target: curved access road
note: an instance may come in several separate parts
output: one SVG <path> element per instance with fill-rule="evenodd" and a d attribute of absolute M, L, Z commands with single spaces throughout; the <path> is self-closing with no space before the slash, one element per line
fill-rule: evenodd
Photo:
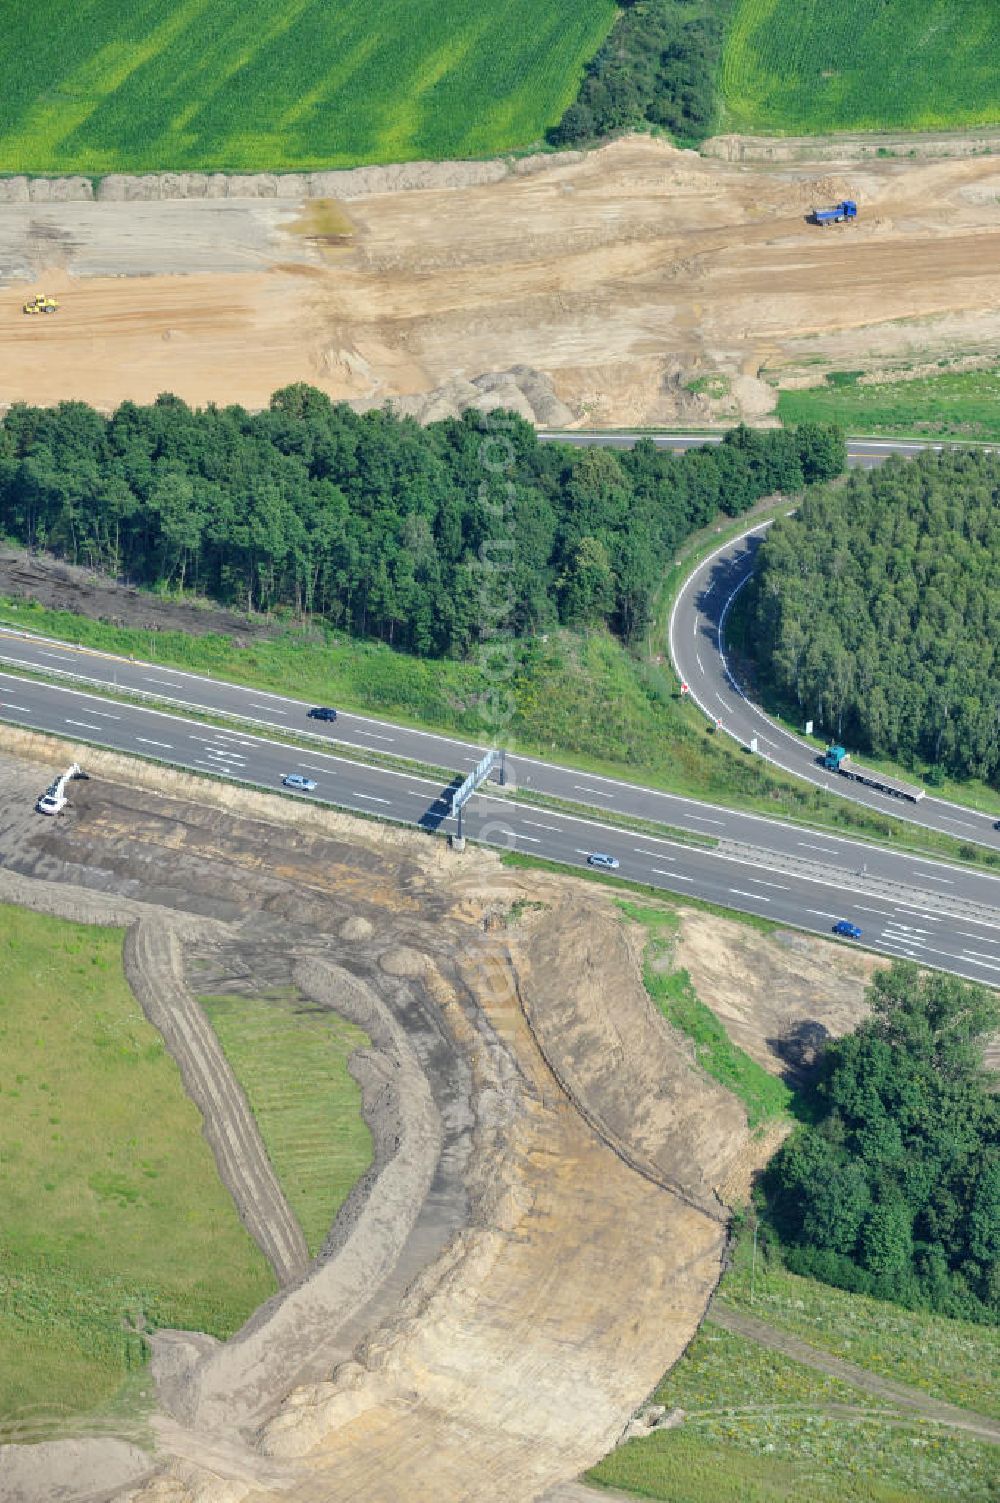
<path fill-rule="evenodd" d="M 670 621 L 670 653 L 676 671 L 705 715 L 745 747 L 756 738 L 757 752 L 776 766 L 830 792 L 944 834 L 1000 850 L 1000 832 L 993 829 L 1000 810 L 991 816 L 928 795 L 916 806 L 820 769 L 815 747 L 784 730 L 765 714 L 732 674 L 725 650 L 725 617 L 753 569 L 757 549 L 769 523 L 764 523 L 719 549 L 693 571 L 677 597 Z M 656 434 L 546 431 L 539 435 L 543 440 L 569 443 L 579 447 L 631 448 L 643 436 L 659 447 L 681 452 L 696 446 L 723 442 L 723 434 Z M 913 457 L 927 449 L 963 448 L 969 445 L 944 443 L 930 444 L 909 440 L 850 438 L 846 444 L 850 467 L 873 468 L 891 456 Z M 982 445 L 984 452 L 992 452 L 992 445 Z"/>
<path fill-rule="evenodd" d="M 760 545 L 770 523 L 765 522 L 722 546 L 694 569 L 677 596 L 670 619 L 669 642 L 672 662 L 695 702 L 720 729 L 748 748 L 755 739 L 757 753 L 778 767 L 831 792 L 927 828 L 1000 851 L 1000 832 L 993 829 L 995 817 L 928 795 L 917 804 L 872 790 L 820 767 L 816 747 L 783 729 L 765 714 L 734 675 L 726 653 L 725 626 L 728 613 L 752 573 Z"/>

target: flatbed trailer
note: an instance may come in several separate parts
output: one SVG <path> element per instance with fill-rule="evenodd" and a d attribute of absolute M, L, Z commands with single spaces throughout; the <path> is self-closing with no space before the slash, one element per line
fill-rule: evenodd
<path fill-rule="evenodd" d="M 916 803 L 925 798 L 925 789 L 856 763 L 843 747 L 831 745 L 821 759 L 822 765 L 827 769 L 881 792 Z"/>

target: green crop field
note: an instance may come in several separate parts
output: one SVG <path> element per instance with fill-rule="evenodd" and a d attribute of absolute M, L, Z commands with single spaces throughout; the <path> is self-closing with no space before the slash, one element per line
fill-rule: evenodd
<path fill-rule="evenodd" d="M 615 16 L 613 0 L 509 0 L 489 7 L 476 0 L 384 0 L 377 8 L 358 0 L 132 0 L 94 0 L 72 7 L 59 0 L 14 0 L 5 7 L 6 44 L 0 53 L 0 167 L 4 172 L 79 173 L 175 169 L 266 170 L 319 168 L 430 157 L 479 156 L 530 145 L 559 117 L 575 95 L 583 65 L 598 49 Z"/>
<path fill-rule="evenodd" d="M 247 1096 L 273 1166 L 305 1236 L 311 1255 L 317 1253 L 342 1202 L 371 1162 L 371 1136 L 361 1114 L 361 1090 L 346 1068 L 350 1053 L 370 1042 L 361 1030 L 328 1011 L 289 996 L 249 997 L 228 995 L 201 999 L 226 1056 Z"/>
<path fill-rule="evenodd" d="M 122 932 L 67 923 L 0 905 L 0 1354 L 0 1439 L 42 1436 L 47 1426 L 110 1401 L 131 1371 L 143 1365 L 144 1345 L 135 1330 L 171 1324 L 227 1336 L 275 1289 L 274 1277 L 240 1222 L 202 1134 L 200 1115 L 185 1094 L 176 1066 L 129 990 L 121 965 Z"/>
<path fill-rule="evenodd" d="M 736 0 L 723 54 L 721 85 L 729 129 L 753 132 L 804 134 L 832 131 L 921 130 L 1000 123 L 1000 9 L 993 0 L 783 0 Z"/>

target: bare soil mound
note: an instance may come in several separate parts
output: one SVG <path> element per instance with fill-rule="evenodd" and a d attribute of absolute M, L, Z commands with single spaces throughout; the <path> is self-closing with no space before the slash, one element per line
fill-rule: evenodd
<path fill-rule="evenodd" d="M 329 188 L 328 209 L 351 233 L 313 234 L 316 202 L 303 180 L 299 199 L 252 196 L 190 199 L 0 203 L 0 402 L 82 398 L 104 407 L 170 390 L 192 402 L 235 401 L 261 407 L 276 387 L 302 379 L 361 406 L 391 400 L 424 419 L 502 400 L 544 425 L 581 420 L 599 425 L 765 421 L 776 400 L 770 379 L 818 381 L 829 367 L 879 368 L 956 354 L 982 356 L 1000 352 L 1000 208 L 993 157 L 862 157 L 844 146 L 829 160 L 821 150 L 757 162 L 701 157 L 644 137 L 623 139 L 592 153 L 550 157 L 521 172 L 493 163 L 488 171 L 362 176 Z M 806 222 L 812 205 L 845 196 L 860 203 L 859 223 L 825 230 Z M 60 295 L 62 311 L 47 320 L 25 319 L 19 309 L 29 291 Z"/>

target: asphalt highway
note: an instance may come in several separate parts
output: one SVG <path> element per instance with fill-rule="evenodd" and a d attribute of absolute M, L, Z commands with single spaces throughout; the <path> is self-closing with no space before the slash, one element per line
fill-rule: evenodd
<path fill-rule="evenodd" d="M 1000 851 L 1000 834 L 993 827 L 997 815 L 988 815 L 927 794 L 918 804 L 870 789 L 819 766 L 817 749 L 776 724 L 748 697 L 733 674 L 725 650 L 725 623 L 729 610 L 752 574 L 756 555 L 769 522 L 722 546 L 692 573 L 676 599 L 670 622 L 670 653 L 676 669 L 702 711 L 745 747 L 756 736 L 759 754 L 777 766 L 834 793 L 928 828 Z"/>
<path fill-rule="evenodd" d="M 609 433 L 598 430 L 554 431 L 540 431 L 538 436 L 541 441 L 565 443 L 575 447 L 632 448 L 640 438 L 648 439 L 657 447 L 681 452 L 704 445 L 721 443 L 724 435 L 717 433 L 691 434 L 672 434 L 633 432 Z M 891 453 L 911 458 L 928 448 L 942 449 L 949 446 L 897 440 L 849 439 L 847 444 L 848 464 L 853 467 L 873 467 L 883 462 Z"/>
<path fill-rule="evenodd" d="M 468 838 L 585 868 L 588 855 L 599 850 L 619 858 L 619 876 L 677 893 L 686 894 L 823 934 L 845 918 L 862 928 L 864 945 L 889 955 L 906 956 L 990 985 L 1000 985 L 1000 880 L 949 866 L 760 822 L 811 848 L 797 858 L 765 847 L 729 855 L 729 848 L 705 850 L 528 805 L 486 791 L 474 797 L 464 814 Z M 302 751 L 237 728 L 217 729 L 174 713 L 112 700 L 71 687 L 0 673 L 0 719 L 234 781 L 280 790 L 282 776 L 297 771 L 317 781 L 310 799 L 448 834 L 455 830 L 446 789 L 438 782 L 404 772 L 366 765 L 318 747 Z M 815 862 L 814 876 L 794 869 L 795 860 Z"/>
<path fill-rule="evenodd" d="M 145 662 L 126 659 L 0 628 L 0 659 L 47 675 L 67 673 L 119 692 L 127 690 L 156 698 L 164 706 L 237 716 L 261 732 L 276 730 L 316 736 L 318 746 L 349 754 L 351 748 L 382 752 L 464 776 L 483 756 L 486 746 L 345 712 L 332 723 L 308 719 L 308 705 L 296 699 Z M 508 780 L 524 790 L 607 813 L 652 821 L 695 834 L 771 849 L 790 859 L 831 861 L 847 874 L 865 865 L 869 874 L 905 882 L 921 865 L 919 860 L 854 841 L 614 779 L 525 756 L 508 756 Z M 962 871 L 963 886 L 976 901 L 1000 907 L 1000 879 Z M 886 813 L 904 814 L 902 801 L 875 795 L 876 806 Z M 955 836 L 972 838 L 972 817 L 960 811 L 956 818 L 970 818 L 970 830 L 942 826 Z M 984 842 L 994 841 L 992 831 L 986 831 Z"/>

